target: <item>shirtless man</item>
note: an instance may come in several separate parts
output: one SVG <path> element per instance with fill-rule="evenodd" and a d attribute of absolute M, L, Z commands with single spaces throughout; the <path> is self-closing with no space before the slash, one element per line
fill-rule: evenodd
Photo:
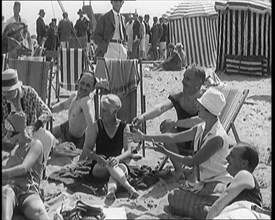
<path fill-rule="evenodd" d="M 152 109 L 133 119 L 132 123 L 136 126 L 140 126 L 144 122 L 148 120 L 154 119 L 170 109 L 175 108 L 177 115 L 178 121 L 172 121 L 169 119 L 163 121 L 160 125 L 160 129 L 161 133 L 168 132 L 174 133 L 176 132 L 180 132 L 192 127 L 201 121 L 197 116 L 196 118 L 198 112 L 196 99 L 202 96 L 201 87 L 205 80 L 205 70 L 201 67 L 195 65 L 191 65 L 184 73 L 182 82 L 183 86 L 183 90 L 175 94 L 170 95 L 167 100 L 157 105 Z M 190 152 L 191 148 L 191 142 L 187 142 L 185 143 L 170 144 L 166 144 L 166 148 L 176 153 L 186 155 Z M 175 171 L 175 175 L 180 178 L 182 174 L 182 169 L 179 163 L 171 159 L 172 164 L 174 165 Z"/>
<path fill-rule="evenodd" d="M 62 102 L 55 104 L 52 108 L 52 113 L 57 113 L 63 110 L 68 110 L 68 120 L 64 123 L 53 128 L 53 134 L 56 138 L 60 138 L 65 141 L 73 142 L 77 148 L 82 149 L 84 144 L 86 127 L 94 122 L 93 96 L 91 93 L 95 90 L 96 79 L 93 73 L 88 72 L 84 72 L 78 81 L 78 92 L 74 93 L 66 100 Z"/>

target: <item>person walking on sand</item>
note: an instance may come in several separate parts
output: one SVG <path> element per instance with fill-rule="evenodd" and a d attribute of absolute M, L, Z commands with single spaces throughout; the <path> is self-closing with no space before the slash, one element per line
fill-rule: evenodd
<path fill-rule="evenodd" d="M 128 171 L 127 165 L 133 157 L 133 152 L 136 144 L 132 141 L 129 124 L 117 118 L 117 114 L 122 105 L 120 98 L 116 95 L 112 94 L 102 96 L 100 105 L 101 109 L 101 118 L 99 119 L 88 127 L 86 133 L 86 137 L 83 150 L 78 161 L 87 160 L 93 160 L 90 173 L 94 178 L 108 181 L 107 185 L 108 187 L 107 200 L 114 201 L 116 192 L 119 184 L 126 188 L 130 194 L 130 198 L 134 199 L 138 197 L 138 193 L 129 183 L 126 178 Z"/>
<path fill-rule="evenodd" d="M 46 26 L 44 21 L 45 11 L 42 9 L 40 9 L 39 14 L 39 16 L 36 21 L 36 27 L 37 39 L 38 43 L 41 47 L 42 44 L 42 41 L 46 34 Z M 45 39 L 44 40 L 45 42 Z"/>
<path fill-rule="evenodd" d="M 56 113 L 60 112 L 64 110 L 68 110 L 68 120 L 60 125 L 58 125 L 53 128 L 53 134 L 57 139 L 61 139 L 62 142 L 68 141 L 74 143 L 77 148 L 82 149 L 85 139 L 85 132 L 87 127 L 94 122 L 94 116 L 93 91 L 95 90 L 96 80 L 94 73 L 88 72 L 84 72 L 78 81 L 78 92 L 74 93 L 66 100 L 62 102 L 55 104 L 52 108 L 52 112 Z"/>
<path fill-rule="evenodd" d="M 66 48 L 66 45 L 70 38 L 74 36 L 73 29 L 73 23 L 69 20 L 67 12 L 63 12 L 63 19 L 59 22 L 58 27 L 58 32 L 60 43 L 62 47 Z"/>
<path fill-rule="evenodd" d="M 125 1 L 121 0 L 117 0 L 115 1 L 110 1 L 112 5 L 112 9 L 108 12 L 100 17 L 97 23 L 94 33 L 93 37 L 94 41 L 97 46 L 95 53 L 96 57 L 101 57 L 119 59 L 127 59 L 127 50 L 124 44 L 126 44 L 127 40 L 125 25 L 125 20 L 124 16 L 120 14 L 120 10 Z"/>

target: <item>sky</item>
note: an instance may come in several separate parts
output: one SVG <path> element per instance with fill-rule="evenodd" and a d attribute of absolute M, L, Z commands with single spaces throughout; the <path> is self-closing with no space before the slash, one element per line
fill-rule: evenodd
<path fill-rule="evenodd" d="M 45 23 L 48 24 L 50 23 L 52 18 L 57 18 L 57 20 L 62 19 L 62 11 L 58 3 L 59 2 L 55 0 L 53 1 L 21 1 L 21 16 L 27 21 L 30 33 L 32 34 L 36 34 L 36 20 L 38 17 L 38 13 L 40 9 L 44 9 L 46 14 L 44 18 Z M 181 1 L 159 0 L 151 0 L 143 1 L 139 0 L 133 1 L 128 1 L 126 0 L 123 5 L 121 11 L 123 13 L 134 13 L 136 9 L 139 15 L 149 14 L 151 18 L 150 24 L 152 24 L 152 17 L 155 16 L 159 17 L 168 11 L 173 7 Z M 79 16 L 78 16 L 77 12 L 83 5 L 83 1 L 61 1 L 62 4 L 66 12 L 68 12 L 70 20 L 75 24 L 75 23 Z M 110 1 L 91 1 L 91 3 L 94 13 L 105 13 L 111 9 L 111 5 Z M 10 18 L 13 14 L 13 7 L 14 1 L 2 1 L 2 15 L 5 21 Z M 84 1 L 87 6 L 89 3 L 89 1 Z"/>

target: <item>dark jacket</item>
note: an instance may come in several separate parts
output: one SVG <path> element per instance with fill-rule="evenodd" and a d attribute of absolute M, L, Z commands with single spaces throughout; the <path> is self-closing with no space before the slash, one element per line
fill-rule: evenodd
<path fill-rule="evenodd" d="M 98 21 L 95 30 L 93 38 L 94 41 L 97 46 L 95 53 L 96 57 L 103 57 L 107 50 L 109 42 L 110 42 L 114 34 L 115 28 L 115 22 L 114 15 L 112 10 L 110 10 L 110 11 L 101 16 Z M 120 15 L 122 16 L 122 27 L 123 33 L 125 38 L 127 38 L 125 26 L 125 20 L 124 16 Z"/>
<path fill-rule="evenodd" d="M 46 33 L 46 26 L 43 19 L 39 16 L 39 18 L 37 18 L 36 22 L 36 26 L 37 38 L 39 42 L 45 35 Z"/>

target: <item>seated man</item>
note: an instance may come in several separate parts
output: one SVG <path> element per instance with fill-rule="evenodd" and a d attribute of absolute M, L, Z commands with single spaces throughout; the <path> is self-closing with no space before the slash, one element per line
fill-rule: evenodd
<path fill-rule="evenodd" d="M 183 90 L 175 94 L 171 94 L 166 101 L 162 102 L 154 107 L 154 108 L 133 119 L 133 125 L 140 126 L 144 122 L 148 120 L 153 119 L 159 116 L 170 109 L 175 108 L 177 115 L 178 120 L 188 119 L 197 115 L 198 111 L 196 102 L 196 98 L 201 97 L 201 86 L 203 85 L 205 78 L 205 70 L 202 68 L 195 65 L 191 65 L 184 73 L 182 82 L 183 86 Z M 160 132 L 170 132 L 175 133 L 186 130 L 198 122 L 192 121 L 185 123 L 166 120 L 161 123 L 160 128 Z M 166 148 L 174 152 L 184 154 L 188 154 L 191 149 L 191 142 L 174 143 L 165 144 Z M 182 169 L 179 163 L 172 158 L 171 157 L 171 161 L 175 169 L 175 174 L 180 177 L 182 173 Z M 182 127 L 185 126 L 185 128 Z"/>
<path fill-rule="evenodd" d="M 141 141 L 151 141 L 171 143 L 175 143 L 185 141 L 194 141 L 194 148 L 195 154 L 192 156 L 183 156 L 173 152 L 158 144 L 153 149 L 158 151 L 179 162 L 187 166 L 199 169 L 198 175 L 198 179 L 196 191 L 179 190 L 177 189 L 168 195 L 168 200 L 172 213 L 184 217 L 191 217 L 197 219 L 205 218 L 206 214 L 204 210 L 204 205 L 213 204 L 218 195 L 222 193 L 225 188 L 227 183 L 233 178 L 226 172 L 226 167 L 227 163 L 226 158 L 229 152 L 228 136 L 219 119 L 219 115 L 226 103 L 224 95 L 214 88 L 209 88 L 198 100 L 198 105 L 199 109 L 198 116 L 204 121 L 188 130 L 176 134 L 170 133 L 155 135 L 144 134 L 138 131 L 133 134 L 134 140 Z"/>
<path fill-rule="evenodd" d="M 68 120 L 62 124 L 58 125 L 53 128 L 53 134 L 57 139 L 61 138 L 62 142 L 68 141 L 69 142 L 73 142 L 77 148 L 82 149 L 84 144 L 85 136 L 85 132 L 87 127 L 94 122 L 94 111 L 93 96 L 92 92 L 94 91 L 96 83 L 96 79 L 93 73 L 89 72 L 84 72 L 78 81 L 78 92 L 74 93 L 66 100 L 62 102 L 55 104 L 52 108 L 52 112 L 57 113 L 64 110 L 68 110 Z"/>
<path fill-rule="evenodd" d="M 270 219 L 270 216 L 265 215 L 270 213 L 262 209 L 262 198 L 259 185 L 256 179 L 252 173 L 253 173 L 259 162 L 259 154 L 256 148 L 246 143 L 237 143 L 233 148 L 227 158 L 228 163 L 227 168 L 228 173 L 234 177 L 232 181 L 228 184 L 226 189 L 210 208 L 205 206 L 205 210 L 209 210 L 206 219 Z"/>
<path fill-rule="evenodd" d="M 93 162 L 91 168 L 90 174 L 97 179 L 106 180 L 108 187 L 107 199 L 114 200 L 116 191 L 119 183 L 128 190 L 130 194 L 130 198 L 136 198 L 138 195 L 135 189 L 130 185 L 125 176 L 128 172 L 127 163 L 129 163 L 135 149 L 135 145 L 131 138 L 129 125 L 125 122 L 117 118 L 117 114 L 122 105 L 119 97 L 113 94 L 102 95 L 100 106 L 101 106 L 101 118 L 92 124 L 87 128 L 85 141 L 83 150 L 79 160 L 91 159 Z"/>
<path fill-rule="evenodd" d="M 12 219 L 14 213 L 18 212 L 23 215 L 28 219 L 32 219 L 45 220 L 50 219 L 47 214 L 45 207 L 41 198 L 41 193 L 39 188 L 44 168 L 44 160 L 46 160 L 43 155 L 43 147 L 41 141 L 34 139 L 27 134 L 26 125 L 27 118 L 24 112 L 20 112 L 11 112 L 7 117 L 5 121 L 5 128 L 6 128 L 8 137 L 11 143 L 18 144 L 18 148 L 16 149 L 15 154 L 10 156 L 6 164 L 2 168 L 2 219 Z"/>
<path fill-rule="evenodd" d="M 175 49 L 174 45 L 170 43 L 168 46 L 168 53 L 169 55 L 167 59 L 161 63 L 160 64 L 154 63 L 157 65 L 151 70 L 157 71 L 161 70 L 168 71 L 180 71 L 182 66 L 182 62 L 181 58 L 179 54 Z"/>
<path fill-rule="evenodd" d="M 7 132 L 4 126 L 4 122 L 8 115 L 12 111 L 22 111 L 26 114 L 27 120 L 26 122 L 27 126 L 33 126 L 33 131 L 35 132 L 39 130 L 45 124 L 52 118 L 52 114 L 49 108 L 42 100 L 34 89 L 30 86 L 22 85 L 22 82 L 18 80 L 18 74 L 16 70 L 12 69 L 6 69 L 2 74 L 2 113 L 3 111 L 2 118 L 2 142 L 8 142 L 6 136 Z"/>

